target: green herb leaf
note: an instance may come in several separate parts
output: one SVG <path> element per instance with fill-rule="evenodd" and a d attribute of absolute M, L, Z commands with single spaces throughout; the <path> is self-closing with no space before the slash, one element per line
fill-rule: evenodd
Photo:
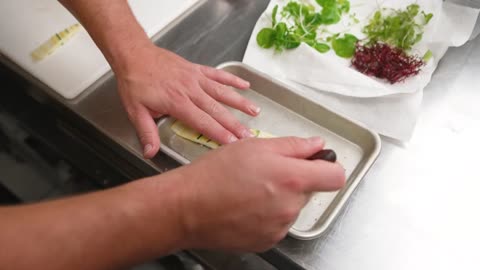
<path fill-rule="evenodd" d="M 272 13 L 272 27 L 275 27 L 277 23 L 277 19 L 276 19 L 279 6 L 277 5 L 276 5 L 273 10 Z"/>
<path fill-rule="evenodd" d="M 261 48 L 275 48 L 275 50 L 280 51 L 297 48 L 303 42 L 314 48 L 318 51 L 322 53 L 326 52 L 330 50 L 330 46 L 324 43 L 323 40 L 318 38 L 320 25 L 328 25 L 338 23 L 344 13 L 348 13 L 350 9 L 350 0 L 316 0 L 316 2 L 321 8 L 321 12 L 316 12 L 315 6 L 298 1 L 291 0 L 280 11 L 278 5 L 273 8 L 272 13 L 272 27 L 262 29 L 257 35 L 257 42 Z M 280 18 L 277 13 L 281 14 Z"/>
<path fill-rule="evenodd" d="M 426 22 L 422 24 L 416 23 L 421 19 L 416 19 L 420 14 L 420 6 L 417 4 L 410 4 L 405 10 L 387 9 L 383 8 L 375 12 L 368 25 L 363 28 L 363 32 L 367 35 L 368 44 L 374 44 L 379 42 L 383 42 L 395 47 L 405 50 L 409 50 L 423 38 L 423 26 L 427 24 L 433 16 L 433 14 L 425 14 L 422 10 L 423 21 Z"/>
<path fill-rule="evenodd" d="M 332 42 L 332 46 L 336 54 L 341 57 L 346 58 L 352 58 L 355 52 L 356 43 L 358 42 L 358 38 L 353 35 L 349 34 L 345 34 L 343 38 L 334 38 Z"/>
<path fill-rule="evenodd" d="M 292 1 L 291 1 L 283 8 L 282 13 L 283 14 L 288 17 L 289 16 L 291 16 L 295 18 L 299 18 L 301 15 L 302 14 L 306 14 L 310 13 L 311 7 Z"/>
<path fill-rule="evenodd" d="M 340 12 L 336 6 L 332 6 L 334 7 L 324 7 L 321 14 L 322 18 L 322 22 L 327 25 L 335 24 L 339 22 L 341 20 L 341 16 Z"/>
<path fill-rule="evenodd" d="M 338 23 L 341 19 L 342 12 L 343 13 L 348 13 L 350 9 L 350 2 L 347 0 L 316 0 L 316 1 L 322 8 L 321 15 L 323 24 L 329 25 Z"/>
<path fill-rule="evenodd" d="M 425 54 L 422 59 L 423 59 L 424 62 L 428 62 L 433 56 L 433 54 L 431 50 L 428 50 Z"/>
<path fill-rule="evenodd" d="M 286 24 L 287 23 L 281 22 L 280 23 L 279 22 L 275 28 L 276 33 L 276 37 L 279 41 L 280 40 L 288 33 L 288 28 Z"/>
<path fill-rule="evenodd" d="M 274 29 L 270 28 L 264 28 L 258 33 L 257 38 L 257 42 L 260 47 L 267 49 L 271 48 L 274 45 L 275 41 L 276 32 Z"/>
<path fill-rule="evenodd" d="M 314 43 L 314 44 L 310 46 L 312 47 L 316 50 L 321 53 L 325 53 L 329 51 L 330 50 L 330 46 L 326 45 L 328 44 L 320 43 Z"/>
<path fill-rule="evenodd" d="M 338 5 L 339 9 L 342 13 L 346 13 L 350 12 L 350 2 L 347 0 L 338 0 Z"/>
<path fill-rule="evenodd" d="M 319 26 L 323 23 L 323 19 L 320 13 L 311 13 L 306 15 L 305 14 L 303 24 L 308 31 L 316 31 L 318 27 Z"/>
<path fill-rule="evenodd" d="M 407 7 L 407 11 L 408 13 L 412 18 L 417 16 L 419 14 L 419 10 L 420 8 L 418 4 L 412 4 L 408 6 Z"/>
<path fill-rule="evenodd" d="M 287 35 L 285 39 L 283 44 L 286 49 L 293 49 L 299 47 L 301 43 L 301 41 L 298 36 L 289 34 L 290 35 Z"/>
<path fill-rule="evenodd" d="M 316 0 L 316 1 L 320 6 L 324 7 L 328 6 L 332 6 L 336 4 L 334 3 L 337 1 L 333 0 Z"/>
<path fill-rule="evenodd" d="M 431 13 L 427 14 L 423 11 L 422 10 L 422 14 L 424 17 L 424 21 L 425 19 L 424 25 L 427 25 L 433 17 L 433 14 Z"/>
<path fill-rule="evenodd" d="M 317 36 L 317 31 L 305 32 L 303 28 L 296 28 L 293 33 L 298 36 L 301 37 L 302 40 L 306 42 L 306 41 L 311 40 L 315 40 Z"/>
<path fill-rule="evenodd" d="M 297 35 L 290 33 L 286 23 L 282 22 L 278 23 L 275 29 L 276 34 L 275 35 L 275 42 L 274 40 L 275 47 L 277 51 L 281 51 L 283 49 L 292 49 L 297 47 L 301 44 L 301 40 L 300 39 Z"/>

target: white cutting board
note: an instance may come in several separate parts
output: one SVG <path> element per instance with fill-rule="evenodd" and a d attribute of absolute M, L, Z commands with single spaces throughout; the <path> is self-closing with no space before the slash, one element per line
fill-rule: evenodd
<path fill-rule="evenodd" d="M 72 99 L 76 97 L 89 86 L 111 69 L 99 50 L 83 28 L 64 46 L 59 49 L 53 54 L 41 61 L 36 63 L 31 59 L 30 53 L 41 44 L 57 33 L 78 21 L 56 0 L 0 0 L 0 53 L 9 58 L 65 98 Z M 137 19 L 150 37 L 157 33 L 179 16 L 202 0 L 129 0 L 130 5 Z"/>

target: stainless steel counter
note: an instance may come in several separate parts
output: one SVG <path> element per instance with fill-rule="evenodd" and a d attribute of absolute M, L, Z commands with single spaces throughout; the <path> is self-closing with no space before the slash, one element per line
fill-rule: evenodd
<path fill-rule="evenodd" d="M 264 255 L 268 258 L 285 259 L 307 269 L 421 269 L 450 269 L 454 267 L 465 269 L 478 268 L 476 244 L 480 242 L 480 213 L 475 207 L 480 204 L 480 196 L 476 195 L 480 187 L 480 178 L 476 169 L 476 156 L 480 150 L 480 91 L 480 38 L 463 47 L 449 51 L 425 92 L 425 99 L 415 134 L 410 142 L 403 144 L 383 138 L 383 151 L 379 159 L 355 194 L 345 210 L 328 234 L 319 240 L 303 242 L 289 238 L 280 243 L 271 253 Z M 157 36 L 156 43 L 177 53 L 194 62 L 214 66 L 226 61 L 241 60 L 255 22 L 268 3 L 268 0 L 207 0 L 205 4 L 168 30 Z M 36 84 L 31 94 L 46 93 L 96 128 L 118 145 L 125 149 L 133 162 L 144 162 L 159 172 L 179 166 L 162 153 L 149 162 L 142 160 L 140 146 L 117 96 L 115 82 L 112 74 L 108 74 L 77 99 L 67 102 L 26 74 L 22 74 Z"/>

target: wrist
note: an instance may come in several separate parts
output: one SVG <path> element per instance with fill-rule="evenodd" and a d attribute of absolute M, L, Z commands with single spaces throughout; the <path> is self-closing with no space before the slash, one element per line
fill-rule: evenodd
<path fill-rule="evenodd" d="M 199 240 L 200 228 L 208 216 L 202 214 L 201 204 L 199 203 L 201 194 L 201 180 L 205 178 L 202 171 L 195 168 L 193 164 L 190 164 L 182 167 L 174 171 L 179 178 L 175 180 L 179 188 L 177 208 L 178 206 L 178 224 L 181 229 L 183 238 L 181 242 L 182 249 L 188 249 L 201 248 L 203 243 Z"/>
<path fill-rule="evenodd" d="M 181 178 L 175 171 L 144 179 L 131 184 L 131 190 L 136 196 L 138 204 L 134 209 L 136 218 L 141 224 L 141 239 L 147 243 L 151 243 L 151 245 L 145 245 L 153 248 L 159 254 L 151 254 L 156 256 L 168 254 L 187 248 L 185 227 L 183 225 L 182 200 L 183 196 L 182 193 Z"/>
<path fill-rule="evenodd" d="M 135 70 L 140 58 L 141 59 L 146 55 L 152 50 L 155 49 L 155 45 L 148 39 L 139 38 L 133 41 L 126 43 L 121 46 L 113 46 L 112 49 L 105 53 L 106 58 L 115 74 L 120 76 L 129 74 L 133 70 Z"/>

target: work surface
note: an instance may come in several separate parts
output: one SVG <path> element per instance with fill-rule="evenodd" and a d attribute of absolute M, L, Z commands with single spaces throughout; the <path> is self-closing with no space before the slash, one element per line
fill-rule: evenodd
<path fill-rule="evenodd" d="M 480 203 L 480 196 L 476 195 L 480 187 L 480 178 L 476 169 L 480 144 L 480 86 L 480 38 L 462 47 L 450 50 L 441 64 L 425 93 L 424 104 L 413 139 L 404 145 L 383 138 L 383 150 L 379 159 L 369 173 L 328 235 L 318 240 L 303 242 L 289 238 L 280 243 L 274 250 L 276 255 L 284 255 L 300 266 L 309 269 L 356 269 L 478 269 L 477 246 L 480 241 L 480 212 L 476 209 Z M 266 0 L 249 1 L 210 0 L 180 23 L 158 38 L 157 44 L 172 50 L 194 62 L 211 65 L 233 60 L 241 60 L 255 22 L 268 3 Z M 117 96 L 115 81 L 110 73 L 80 97 L 72 101 L 66 101 L 44 87 L 42 89 L 102 132 L 130 153 L 133 159 L 141 160 L 141 148 Z M 160 171 L 173 168 L 178 165 L 162 154 L 151 161 L 143 161 Z"/>

